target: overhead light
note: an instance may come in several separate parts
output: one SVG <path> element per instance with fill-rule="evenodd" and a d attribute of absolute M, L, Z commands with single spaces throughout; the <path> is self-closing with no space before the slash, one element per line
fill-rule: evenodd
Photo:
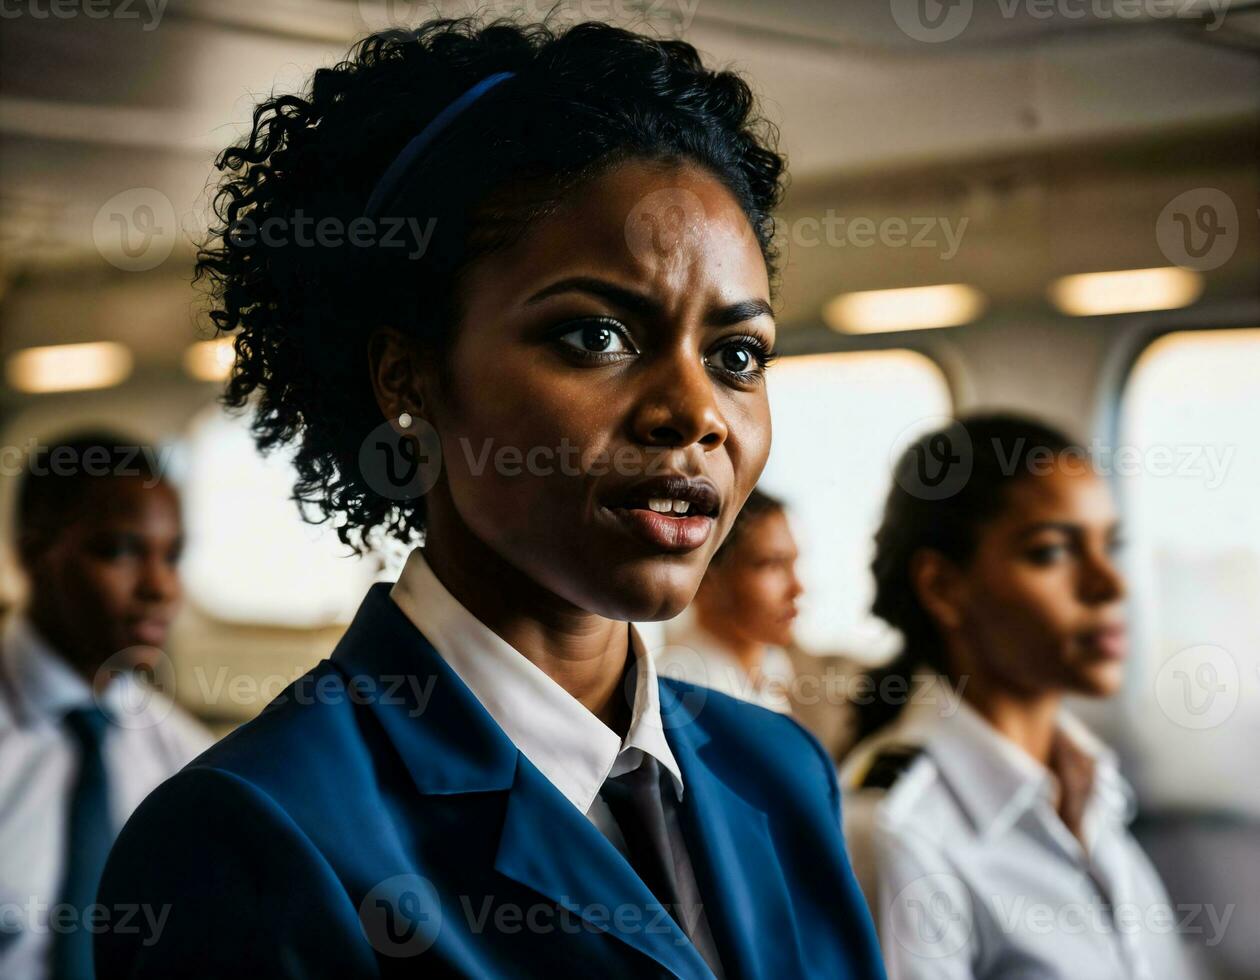
<path fill-rule="evenodd" d="M 1199 273 L 1181 267 L 1161 267 L 1068 275 L 1054 281 L 1048 289 L 1049 299 L 1060 312 L 1074 316 L 1087 316 L 1151 311 L 1181 308 L 1195 302 L 1203 292 L 1203 279 Z"/>
<path fill-rule="evenodd" d="M 29 393 L 47 393 L 102 388 L 118 384 L 130 375 L 133 359 L 130 351 L 121 343 L 103 341 L 28 348 L 12 353 L 6 364 L 6 374 L 9 384 L 16 390 Z"/>
<path fill-rule="evenodd" d="M 931 286 L 852 292 L 838 295 L 826 304 L 822 316 L 832 330 L 850 333 L 870 333 L 955 326 L 974 320 L 985 308 L 985 298 L 979 290 L 966 284 L 947 284 Z"/>
<path fill-rule="evenodd" d="M 235 351 L 232 337 L 221 337 L 216 339 L 194 343 L 186 349 L 183 359 L 184 368 L 189 375 L 200 381 L 218 382 L 228 379 L 235 361 Z"/>

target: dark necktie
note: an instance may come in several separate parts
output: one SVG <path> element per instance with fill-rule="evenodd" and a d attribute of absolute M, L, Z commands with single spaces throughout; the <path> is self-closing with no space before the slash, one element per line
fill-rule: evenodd
<path fill-rule="evenodd" d="M 661 793 L 661 770 L 655 758 L 645 755 L 641 765 L 627 773 L 606 779 L 600 792 L 612 813 L 625 840 L 631 865 L 661 904 L 681 922 L 678 908 L 680 901 L 678 886 Z"/>
<path fill-rule="evenodd" d="M 68 811 L 65 867 L 59 901 L 76 909 L 73 928 L 63 932 L 53 931 L 52 976 L 56 980 L 89 980 L 93 977 L 92 956 L 93 933 L 85 927 L 84 910 L 95 903 L 100 877 L 114 837 L 110 821 L 107 778 L 101 747 L 110 720 L 97 706 L 74 708 L 64 716 L 65 726 L 75 741 L 79 760 Z"/>

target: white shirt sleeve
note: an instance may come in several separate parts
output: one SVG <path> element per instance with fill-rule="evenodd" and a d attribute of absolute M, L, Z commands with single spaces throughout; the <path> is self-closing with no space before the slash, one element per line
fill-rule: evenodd
<path fill-rule="evenodd" d="M 875 900 L 871 909 L 876 921 L 889 980 L 972 980 L 977 951 L 977 929 L 975 906 L 968 887 L 933 842 L 905 830 L 895 830 L 877 822 L 872 835 Z"/>

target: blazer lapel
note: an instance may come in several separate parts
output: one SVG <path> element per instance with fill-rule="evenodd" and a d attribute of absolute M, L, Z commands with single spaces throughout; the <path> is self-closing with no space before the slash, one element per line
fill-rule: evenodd
<path fill-rule="evenodd" d="M 518 758 L 516 781 L 510 793 L 495 864 L 496 871 L 543 895 L 594 927 L 649 957 L 679 977 L 712 978 L 712 973 L 694 946 L 614 846 L 523 755 Z"/>
<path fill-rule="evenodd" d="M 361 691 L 394 746 L 420 794 L 482 794 L 498 791 L 508 794 L 494 860 L 494 871 L 535 891 L 589 923 L 591 927 L 645 955 L 680 977 L 712 979 L 712 974 L 696 949 L 613 845 L 524 757 L 468 688 L 389 597 L 387 584 L 373 585 L 331 658 L 352 693 Z"/>
<path fill-rule="evenodd" d="M 344 677 L 349 694 L 370 706 L 421 794 L 444 794 L 506 790 L 513 784 L 518 751 L 477 699 L 391 599 L 387 583 L 373 585 L 330 659 Z"/>
<path fill-rule="evenodd" d="M 722 778 L 717 749 L 698 723 L 699 704 L 689 704 L 690 696 L 703 697 L 696 689 L 661 681 L 662 718 L 669 742 L 682 770 L 684 791 L 681 819 L 689 855 L 727 976 L 753 977 L 786 976 L 799 971 L 802 957 L 791 911 L 791 898 L 775 852 L 766 813 L 745 799 Z"/>

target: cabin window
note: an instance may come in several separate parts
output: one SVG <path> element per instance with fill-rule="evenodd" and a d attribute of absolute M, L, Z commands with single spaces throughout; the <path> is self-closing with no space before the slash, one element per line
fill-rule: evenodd
<path fill-rule="evenodd" d="M 874 586 L 869 570 L 873 536 L 879 523 L 895 457 L 917 436 L 946 422 L 954 409 L 946 378 L 934 362 L 920 353 L 898 349 L 785 358 L 769 370 L 767 378 L 774 428 L 773 449 L 760 486 L 786 502 L 801 554 L 797 570 L 803 586 L 797 630 L 797 642 L 814 653 L 843 653 L 868 662 L 886 659 L 897 651 L 898 635 L 869 612 Z"/>
<path fill-rule="evenodd" d="M 304 522 L 291 495 L 296 476 L 289 453 L 280 449 L 265 457 L 258 453 L 248 429 L 249 417 L 228 415 L 221 408 L 212 405 L 196 418 L 189 431 L 186 448 L 188 470 L 183 484 L 188 542 L 183 570 L 188 596 L 206 613 L 224 622 L 306 628 L 348 621 L 380 568 L 380 558 L 354 558 L 329 525 Z"/>
<path fill-rule="evenodd" d="M 1251 748 L 1260 736 L 1260 440 L 1260 329 L 1187 331 L 1167 334 L 1150 345 L 1135 364 L 1122 398 L 1117 445 L 1110 464 L 1125 515 L 1133 635 L 1128 694 L 1152 761 L 1146 770 L 1151 792 L 1165 805 L 1242 804 L 1260 813 L 1260 798 L 1235 775 L 1252 767 Z"/>

